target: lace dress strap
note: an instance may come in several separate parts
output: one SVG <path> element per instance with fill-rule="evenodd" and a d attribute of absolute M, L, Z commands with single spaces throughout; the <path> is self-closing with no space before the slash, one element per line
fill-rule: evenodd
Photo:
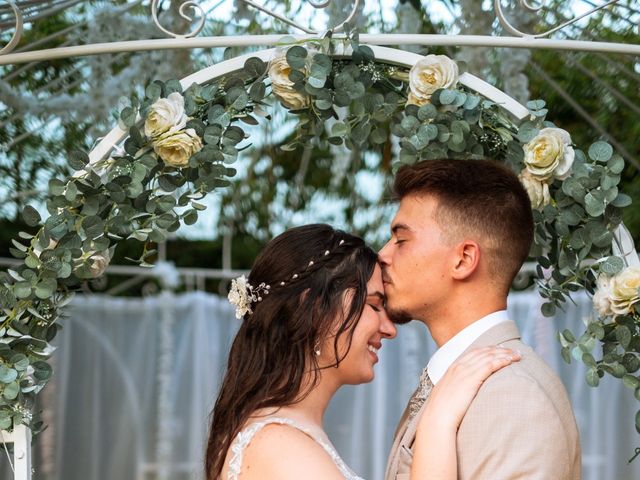
<path fill-rule="evenodd" d="M 364 480 L 353 473 L 340 457 L 334 447 L 328 442 L 321 438 L 309 429 L 288 418 L 282 417 L 272 417 L 252 424 L 237 434 L 231 446 L 231 456 L 228 467 L 227 480 L 237 480 L 240 475 L 244 451 L 247 447 L 257 432 L 267 425 L 272 424 L 289 425 L 303 432 L 319 444 L 327 453 L 332 459 L 334 463 L 346 480 Z"/>

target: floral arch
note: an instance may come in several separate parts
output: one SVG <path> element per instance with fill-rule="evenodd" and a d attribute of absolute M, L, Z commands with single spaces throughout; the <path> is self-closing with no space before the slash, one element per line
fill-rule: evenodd
<path fill-rule="evenodd" d="M 621 221 L 621 210 L 631 202 L 617 187 L 625 161 L 605 142 L 597 142 L 582 151 L 572 144 L 569 134 L 545 120 L 545 102 L 538 100 L 523 106 L 479 78 L 460 71 L 448 57 L 431 55 L 425 57 L 395 49 L 361 45 L 354 31 L 342 39 L 325 38 L 244 55 L 201 70 L 181 80 L 148 84 L 143 99 L 136 99 L 120 113 L 121 126 L 114 128 L 90 153 L 74 152 L 68 161 L 77 172 L 68 179 L 50 181 L 47 206 L 50 216 L 43 222 L 35 208 L 26 207 L 22 216 L 34 231 L 20 233 L 12 253 L 24 263 L 0 276 L 0 429 L 11 430 L 19 425 L 33 426 L 31 410 L 36 396 L 53 373 L 47 361 L 54 349 L 49 345 L 58 328 L 56 321 L 79 281 L 102 275 L 119 240 L 132 237 L 145 244 L 140 264 L 152 253 L 150 243 L 162 241 L 182 223 L 193 224 L 204 206 L 198 202 L 208 193 L 226 184 L 236 171 L 230 166 L 248 142 L 242 123 L 259 124 L 258 117 L 269 118 L 267 97 L 271 94 L 299 117 L 297 139 L 281 148 L 293 149 L 311 140 L 346 146 L 397 142 L 399 164 L 438 157 L 477 158 L 488 156 L 499 159 L 518 172 L 532 200 L 536 225 L 534 250 L 543 314 L 551 315 L 578 289 L 584 288 L 596 295 L 597 312 L 579 336 L 565 330 L 559 336 L 564 359 L 583 361 L 588 367 L 587 382 L 594 387 L 606 373 L 621 379 L 640 401 L 640 364 L 639 261 L 632 242 Z M 635 423 L 640 432 L 640 414 Z"/>

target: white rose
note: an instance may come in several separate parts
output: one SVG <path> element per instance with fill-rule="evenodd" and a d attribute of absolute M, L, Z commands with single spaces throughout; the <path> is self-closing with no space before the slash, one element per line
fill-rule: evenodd
<path fill-rule="evenodd" d="M 548 184 L 531 175 L 529 171 L 525 169 L 520 173 L 519 178 L 525 189 L 531 201 L 532 207 L 536 209 L 541 209 L 550 203 L 551 199 Z"/>
<path fill-rule="evenodd" d="M 295 110 L 304 108 L 309 105 L 309 97 L 306 95 L 297 91 L 293 88 L 294 82 L 289 80 L 289 75 L 291 68 L 286 59 L 286 52 L 282 52 L 269 63 L 268 74 L 271 81 L 272 90 L 275 95 L 285 107 Z"/>
<path fill-rule="evenodd" d="M 524 160 L 527 170 L 534 176 L 542 180 L 547 180 L 553 178 L 563 180 L 568 177 L 575 157 L 575 152 L 571 145 L 571 139 L 569 133 L 562 129 L 556 128 L 543 128 L 537 136 L 524 146 L 525 157 Z"/>
<path fill-rule="evenodd" d="M 613 311 L 611 309 L 611 295 L 612 279 L 603 274 L 598 277 L 596 290 L 593 299 L 594 307 L 598 314 L 604 317 L 606 316 L 613 315 Z"/>
<path fill-rule="evenodd" d="M 458 67 L 456 63 L 448 57 L 444 55 L 436 55 L 430 54 L 419 61 L 412 67 L 409 73 L 409 85 L 408 104 L 423 105 L 429 103 L 432 95 L 437 89 L 454 87 L 458 80 Z"/>
<path fill-rule="evenodd" d="M 613 277 L 611 287 L 611 309 L 615 314 L 622 315 L 631 313 L 634 305 L 640 301 L 640 267 L 629 267 L 624 270 Z"/>
<path fill-rule="evenodd" d="M 166 98 L 161 98 L 152 104 L 147 115 L 144 127 L 145 135 L 150 138 L 155 138 L 171 130 L 176 131 L 184 128 L 188 119 L 184 111 L 184 98 L 179 92 L 173 92 Z"/>
<path fill-rule="evenodd" d="M 178 167 L 184 167 L 188 166 L 190 157 L 199 151 L 203 146 L 202 141 L 193 129 L 187 129 L 176 132 L 170 132 L 162 136 L 155 141 L 153 146 L 156 153 L 167 165 Z"/>

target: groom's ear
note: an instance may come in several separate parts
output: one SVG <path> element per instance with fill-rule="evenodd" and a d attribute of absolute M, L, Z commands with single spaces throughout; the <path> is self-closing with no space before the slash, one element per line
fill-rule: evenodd
<path fill-rule="evenodd" d="M 452 278 L 459 280 L 467 280 L 473 273 L 477 271 L 479 265 L 481 252 L 479 244 L 477 242 L 470 240 L 464 240 L 455 247 L 454 258 L 454 265 L 452 271 Z"/>

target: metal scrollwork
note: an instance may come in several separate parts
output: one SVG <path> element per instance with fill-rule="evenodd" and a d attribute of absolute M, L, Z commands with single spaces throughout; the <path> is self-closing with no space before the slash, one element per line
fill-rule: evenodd
<path fill-rule="evenodd" d="M 19 8 L 13 0 L 7 0 L 7 2 L 13 11 L 16 19 L 15 31 L 11 39 L 7 45 L 0 50 L 0 55 L 6 54 L 11 52 L 16 46 L 19 42 L 21 38 L 23 30 L 23 18 L 22 13 Z"/>
<path fill-rule="evenodd" d="M 581 19 L 590 15 L 611 5 L 617 4 L 621 0 L 611 0 L 584 13 L 560 25 L 542 33 L 534 34 L 523 32 L 519 30 L 507 20 L 501 5 L 501 0 L 494 0 L 494 7 L 497 18 L 504 29 L 511 34 L 518 37 L 535 38 L 543 38 L 570 25 L 575 23 Z M 537 5 L 531 4 L 529 0 L 520 0 L 520 6 L 533 13 L 539 12 L 543 6 L 542 4 Z"/>
<path fill-rule="evenodd" d="M 197 13 L 200 17 L 194 29 L 186 34 L 181 34 L 173 32 L 163 27 L 160 23 L 158 17 L 158 7 L 162 0 L 152 0 L 151 4 L 152 16 L 154 22 L 158 28 L 166 34 L 170 36 L 178 39 L 195 37 L 202 31 L 205 25 L 206 12 L 203 9 L 195 0 L 188 0 L 181 4 L 178 12 L 181 17 L 191 22 L 195 19 L 186 13 L 187 9 L 191 9 Z"/>
<path fill-rule="evenodd" d="M 241 0 L 246 4 L 255 8 L 265 13 L 270 16 L 279 20 L 306 33 L 313 34 L 319 34 L 322 32 L 317 32 L 299 24 L 290 19 L 271 10 L 262 5 L 250 0 Z M 352 20 L 356 15 L 360 0 L 355 0 L 352 10 L 346 19 L 336 26 L 330 28 L 333 32 L 338 32 L 343 29 L 344 25 Z M 330 4 L 332 0 L 320 0 L 322 1 L 306 0 L 314 8 L 319 9 L 326 8 Z"/>

